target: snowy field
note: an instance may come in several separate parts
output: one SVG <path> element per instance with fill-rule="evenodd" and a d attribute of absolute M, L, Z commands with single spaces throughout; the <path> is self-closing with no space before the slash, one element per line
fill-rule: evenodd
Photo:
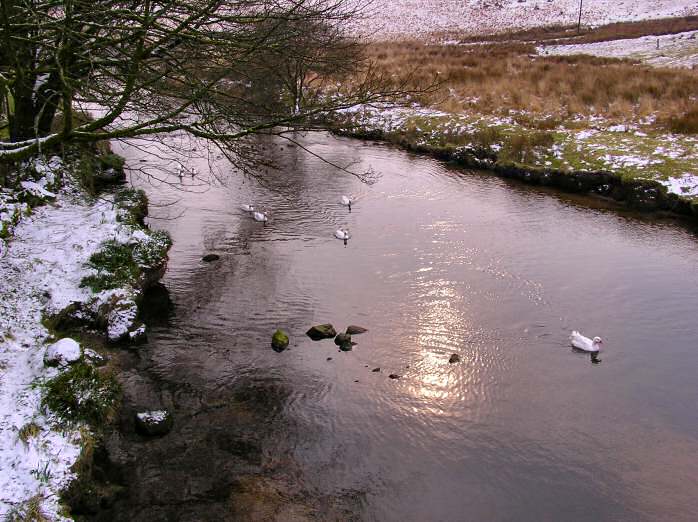
<path fill-rule="evenodd" d="M 359 29 L 378 38 L 422 37 L 437 33 L 489 34 L 539 26 L 577 24 L 580 0 L 375 0 Z M 583 0 L 582 25 L 599 25 L 617 22 L 642 20 L 678 16 L 698 15 L 698 1 L 691 0 Z"/>
<path fill-rule="evenodd" d="M 635 59 L 654 66 L 663 67 L 685 67 L 690 68 L 698 64 L 698 31 L 691 31 L 672 35 L 648 36 L 639 38 L 618 40 L 585 44 L 546 46 L 538 47 L 539 54 L 562 55 L 584 54 L 605 57 Z"/>

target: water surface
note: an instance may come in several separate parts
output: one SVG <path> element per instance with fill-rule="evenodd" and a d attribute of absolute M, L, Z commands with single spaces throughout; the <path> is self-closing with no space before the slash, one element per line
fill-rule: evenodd
<path fill-rule="evenodd" d="M 175 241 L 165 283 L 176 306 L 168 322 L 150 328 L 149 342 L 126 371 L 127 409 L 165 405 L 175 411 L 175 430 L 162 440 L 146 441 L 127 434 L 127 424 L 111 451 L 130 455 L 128 495 L 117 504 L 119 520 L 378 520 L 383 521 L 532 520 L 698 520 L 698 378 L 698 243 L 694 232 L 676 223 L 648 219 L 583 200 L 507 182 L 485 174 L 467 173 L 387 147 L 317 134 L 303 138 L 305 146 L 333 162 L 361 170 L 371 166 L 382 176 L 370 187 L 284 141 L 260 140 L 259 147 L 279 168 L 256 170 L 263 183 L 240 176 L 213 154 L 216 175 L 228 182 L 208 186 L 209 166 L 194 150 L 189 164 L 198 168 L 194 178 L 170 174 L 157 174 L 169 183 L 133 178 L 151 197 L 152 226 L 168 230 Z M 331 341 L 314 342 L 303 335 L 310 325 L 326 321 L 340 329 L 354 323 L 368 328 L 351 352 L 339 352 Z M 571 329 L 605 338 L 605 350 L 598 365 L 570 349 L 567 338 Z M 280 355 L 270 349 L 271 333 L 280 326 L 291 334 L 291 347 Z M 271 213 L 265 227 L 238 208 L 250 202 Z M 353 236 L 346 247 L 332 235 L 339 226 L 349 226 Z M 122 151 L 134 167 L 143 153 L 132 146 Z M 355 198 L 352 213 L 337 203 L 343 193 Z M 199 258 L 213 251 L 222 259 L 206 265 Z M 453 353 L 460 355 L 461 363 L 447 362 Z"/>

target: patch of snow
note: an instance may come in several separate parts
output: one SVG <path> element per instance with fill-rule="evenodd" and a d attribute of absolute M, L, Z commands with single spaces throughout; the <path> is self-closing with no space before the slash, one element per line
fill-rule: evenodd
<path fill-rule="evenodd" d="M 376 38 L 426 37 L 439 33 L 453 33 L 479 35 L 552 25 L 576 25 L 579 14 L 579 0 L 496 0 L 376 0 L 370 4 L 370 11 L 358 25 L 357 29 Z M 623 21 L 631 21 L 698 14 L 698 6 L 694 0 L 626 0 L 619 2 L 608 0 L 584 0 L 582 14 L 582 25 L 594 26 Z"/>
<path fill-rule="evenodd" d="M 76 362 L 81 358 L 81 348 L 79 343 L 70 338 L 64 338 L 48 346 L 46 353 L 44 358 L 45 362 L 62 365 L 69 364 Z"/>
<path fill-rule="evenodd" d="M 698 64 L 698 31 L 691 31 L 672 35 L 648 36 L 631 39 L 625 39 L 585 44 L 545 46 L 538 47 L 538 52 L 542 54 L 557 55 L 571 55 L 582 54 L 613 58 L 624 58 L 638 60 L 654 66 L 671 67 L 685 67 L 690 68 Z"/>
<path fill-rule="evenodd" d="M 164 410 L 155 410 L 153 411 L 141 412 L 137 414 L 137 418 L 141 421 L 147 423 L 158 423 L 162 422 L 166 420 L 168 416 L 168 412 Z"/>
<path fill-rule="evenodd" d="M 667 180 L 658 180 L 667 187 L 668 192 L 684 196 L 698 196 L 698 175 L 688 174 L 684 174 L 683 176 L 676 178 L 671 178 Z"/>

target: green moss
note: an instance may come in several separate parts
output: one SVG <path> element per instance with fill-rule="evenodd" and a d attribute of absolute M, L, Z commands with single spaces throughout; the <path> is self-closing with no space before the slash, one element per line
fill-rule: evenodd
<path fill-rule="evenodd" d="M 65 422 L 86 422 L 95 427 L 101 426 L 111 418 L 117 405 L 120 395 L 120 386 L 112 373 L 102 372 L 85 363 L 77 363 L 64 372 L 44 383 L 45 392 L 42 401 L 42 406 L 52 411 Z"/>
<path fill-rule="evenodd" d="M 91 256 L 87 264 L 91 268 L 95 269 L 98 273 L 85 277 L 81 282 L 81 286 L 90 288 L 96 293 L 104 290 L 124 287 L 129 285 L 133 286 L 137 282 L 140 272 L 138 265 L 134 259 L 133 248 L 128 245 L 112 240 L 104 243 L 101 250 Z"/>

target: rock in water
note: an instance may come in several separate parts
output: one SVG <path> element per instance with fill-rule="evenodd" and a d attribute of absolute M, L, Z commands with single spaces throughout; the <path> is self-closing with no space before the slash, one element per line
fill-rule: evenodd
<path fill-rule="evenodd" d="M 451 364 L 460 362 L 460 356 L 457 354 L 452 354 L 449 359 L 449 363 Z"/>
<path fill-rule="evenodd" d="M 207 254 L 202 257 L 202 261 L 207 262 L 211 262 L 220 259 L 220 256 L 216 254 Z"/>
<path fill-rule="evenodd" d="M 312 340 L 316 341 L 326 339 L 334 338 L 338 334 L 334 328 L 331 324 L 322 324 L 311 327 L 306 333 Z"/>
<path fill-rule="evenodd" d="M 171 414 L 165 410 L 156 410 L 136 413 L 135 420 L 136 431 L 143 435 L 152 436 L 161 436 L 166 434 L 171 430 L 173 422 Z"/>
<path fill-rule="evenodd" d="M 340 333 L 335 336 L 334 342 L 337 346 L 341 346 L 347 343 L 351 344 L 351 335 L 344 333 Z"/>
<path fill-rule="evenodd" d="M 345 342 L 338 346 L 341 351 L 351 351 L 354 345 L 356 345 L 357 344 L 350 341 L 349 342 Z"/>
<path fill-rule="evenodd" d="M 273 349 L 277 352 L 281 352 L 287 348 L 289 343 L 289 338 L 287 334 L 281 329 L 277 329 L 273 335 L 271 344 Z"/>
<path fill-rule="evenodd" d="M 360 326 L 353 325 L 349 325 L 346 330 L 346 333 L 350 335 L 356 335 L 364 333 L 368 331 L 367 329 Z"/>
<path fill-rule="evenodd" d="M 399 379 L 400 377 L 399 375 L 395 374 L 390 374 L 389 377 L 391 379 Z"/>
<path fill-rule="evenodd" d="M 376 367 L 378 368 L 375 368 L 371 371 L 374 372 L 378 372 L 382 371 L 380 369 L 380 367 Z"/>
<path fill-rule="evenodd" d="M 70 338 L 64 338 L 52 344 L 48 347 L 44 357 L 44 364 L 48 366 L 62 366 L 72 364 L 78 361 L 81 356 L 81 351 L 79 343 Z"/>

